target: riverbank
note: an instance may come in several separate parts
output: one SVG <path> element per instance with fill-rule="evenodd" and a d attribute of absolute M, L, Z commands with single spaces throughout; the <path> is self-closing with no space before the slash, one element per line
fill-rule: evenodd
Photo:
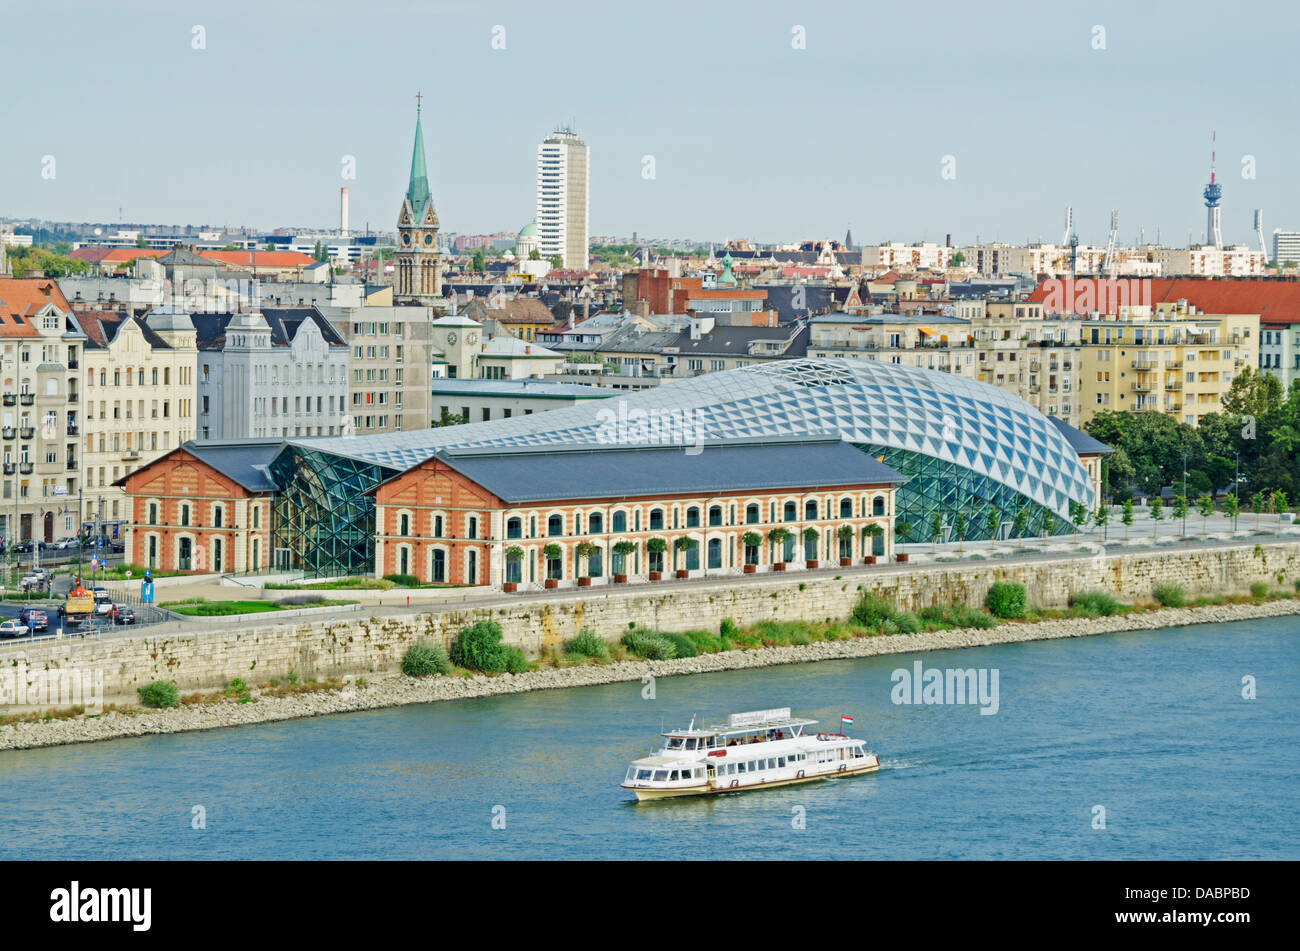
<path fill-rule="evenodd" d="M 340 690 L 255 698 L 253 702 L 226 700 L 162 710 L 112 711 L 96 717 L 14 723 L 0 727 L 0 750 L 44 747 L 145 735 L 186 732 L 439 701 L 642 680 L 646 676 L 662 677 L 827 660 L 976 647 L 1300 614 L 1300 599 L 1283 599 L 1265 602 L 1162 609 L 1113 616 L 1004 623 L 990 629 L 963 629 L 815 642 L 807 645 L 736 650 L 663 661 L 622 661 L 609 664 L 540 669 L 516 675 L 412 678 L 395 673 L 344 682 Z"/>

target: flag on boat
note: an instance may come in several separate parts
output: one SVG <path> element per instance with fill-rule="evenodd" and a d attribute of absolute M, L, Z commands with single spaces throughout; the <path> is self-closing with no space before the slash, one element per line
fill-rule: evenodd
<path fill-rule="evenodd" d="M 843 725 L 852 725 L 854 722 L 854 717 L 842 715 L 840 719 Z"/>

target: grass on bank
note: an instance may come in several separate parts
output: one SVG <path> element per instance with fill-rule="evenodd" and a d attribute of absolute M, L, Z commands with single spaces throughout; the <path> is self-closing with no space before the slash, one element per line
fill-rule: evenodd
<path fill-rule="evenodd" d="M 357 603 L 352 601 L 315 598 L 291 602 L 249 601 L 209 601 L 205 598 L 197 597 L 179 601 L 161 603 L 160 607 L 182 615 L 205 617 L 238 615 L 290 610 L 348 605 Z"/>

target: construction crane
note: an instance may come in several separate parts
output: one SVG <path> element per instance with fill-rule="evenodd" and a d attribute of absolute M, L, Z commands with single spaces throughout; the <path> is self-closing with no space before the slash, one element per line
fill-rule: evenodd
<path fill-rule="evenodd" d="M 1116 268 L 1115 256 L 1119 218 L 1117 209 L 1112 209 L 1108 243 L 1102 266 L 1102 272 L 1107 276 L 1113 276 Z"/>

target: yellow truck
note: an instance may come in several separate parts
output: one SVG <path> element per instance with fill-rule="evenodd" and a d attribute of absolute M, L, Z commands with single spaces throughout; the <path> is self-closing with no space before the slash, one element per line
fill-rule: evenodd
<path fill-rule="evenodd" d="M 80 578 L 76 578 L 63 606 L 62 612 L 64 616 L 65 626 L 76 626 L 95 613 L 95 600 L 93 594 L 82 586 Z"/>

